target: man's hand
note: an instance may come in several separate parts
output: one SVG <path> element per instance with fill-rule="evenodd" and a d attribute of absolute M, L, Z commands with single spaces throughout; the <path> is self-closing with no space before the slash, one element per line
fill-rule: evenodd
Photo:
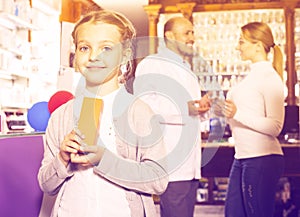
<path fill-rule="evenodd" d="M 206 112 L 210 109 L 211 105 L 211 99 L 210 99 L 208 94 L 205 94 L 200 100 L 196 100 L 190 101 L 188 103 L 189 114 L 190 116 L 194 116 L 202 114 Z"/>

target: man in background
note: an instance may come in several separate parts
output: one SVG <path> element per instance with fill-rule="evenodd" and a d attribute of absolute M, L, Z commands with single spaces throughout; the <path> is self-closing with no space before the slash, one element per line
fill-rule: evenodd
<path fill-rule="evenodd" d="M 160 211 L 162 217 L 192 217 L 194 212 L 194 208 L 196 201 L 196 193 L 199 183 L 201 164 L 201 148 L 200 125 L 200 119 L 210 108 L 210 100 L 207 94 L 201 98 L 201 90 L 196 76 L 191 70 L 191 62 L 194 52 L 193 48 L 194 38 L 193 24 L 187 19 L 183 17 L 174 17 L 167 21 L 164 26 L 164 37 L 165 47 L 160 47 L 157 54 L 148 56 L 139 63 L 136 70 L 136 78 L 134 84 L 134 91 L 135 95 L 140 95 L 143 100 L 148 103 L 156 114 L 160 115 L 162 119 L 160 123 L 164 133 L 164 138 L 168 151 L 168 156 L 162 156 L 168 163 L 169 182 L 167 190 L 160 197 Z"/>

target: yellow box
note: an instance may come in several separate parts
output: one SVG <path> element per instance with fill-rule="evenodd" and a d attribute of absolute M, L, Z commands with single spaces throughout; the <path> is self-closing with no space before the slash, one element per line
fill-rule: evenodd
<path fill-rule="evenodd" d="M 102 113 L 103 107 L 103 100 L 95 98 L 91 98 L 85 97 L 83 100 L 81 111 L 78 124 L 78 128 L 80 131 L 85 137 L 84 142 L 88 145 L 96 145 L 97 140 L 98 136 L 98 131 L 100 124 L 100 117 Z"/>

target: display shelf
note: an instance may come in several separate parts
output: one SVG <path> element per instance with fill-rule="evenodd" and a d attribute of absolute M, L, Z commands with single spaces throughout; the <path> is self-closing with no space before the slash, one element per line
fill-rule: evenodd
<path fill-rule="evenodd" d="M 15 75 L 14 77 L 11 73 L 9 73 L 5 70 L 0 69 L 0 79 L 11 80 L 12 80 L 16 79 Z"/>
<path fill-rule="evenodd" d="M 32 30 L 36 30 L 40 29 L 38 27 L 31 24 L 31 23 L 20 18 L 19 17 L 9 13 L 5 12 L 1 11 L 3 12 L 0 12 L 0 18 L 2 21 L 5 20 L 1 25 L 4 23 L 6 23 L 7 27 L 12 30 L 19 29 Z"/>
<path fill-rule="evenodd" d="M 144 9 L 148 16 L 149 20 L 149 37 L 162 37 L 163 25 L 166 20 L 165 17 L 171 17 L 180 15 L 192 20 L 196 13 L 211 13 L 212 15 L 219 12 L 236 13 L 246 11 L 261 11 L 280 10 L 280 17 L 274 11 L 269 17 L 264 14 L 260 15 L 246 16 L 237 16 L 237 18 L 233 20 L 236 23 L 244 24 L 242 18 L 260 19 L 271 24 L 284 23 L 277 29 L 272 29 L 279 37 L 284 37 L 285 39 L 284 43 L 279 43 L 282 47 L 285 54 L 285 65 L 284 80 L 286 84 L 285 92 L 287 105 L 293 105 L 298 104 L 299 100 L 297 96 L 298 92 L 296 88 L 297 81 L 295 65 L 295 51 L 296 43 L 294 35 L 295 29 L 300 25 L 295 22 L 295 17 L 299 16 L 297 14 L 300 7 L 300 1 L 271 0 L 251 1 L 238 0 L 236 1 L 225 0 L 201 1 L 189 1 L 185 0 L 178 2 L 178 0 L 168 0 L 167 2 L 164 0 L 154 0 L 149 2 L 149 4 Z M 157 42 L 149 43 L 149 52 L 153 53 L 157 51 Z M 224 41 L 224 45 L 230 44 L 228 39 Z M 228 19 L 224 19 L 224 24 L 228 25 Z M 217 37 L 224 33 L 222 31 L 220 35 L 216 35 L 212 34 L 212 37 Z M 210 25 L 213 25 L 214 20 L 210 21 Z"/>
<path fill-rule="evenodd" d="M 195 12 L 192 14 L 195 34 L 195 56 L 193 59 L 193 72 L 197 75 L 201 86 L 206 91 L 210 91 L 214 89 L 219 92 L 220 89 L 225 91 L 230 89 L 234 85 L 241 81 L 250 70 L 248 61 L 241 61 L 239 54 L 236 49 L 240 33 L 241 26 L 249 22 L 260 21 L 267 23 L 272 30 L 274 37 L 275 43 L 281 47 L 282 51 L 285 51 L 286 42 L 285 35 L 284 9 L 253 9 L 251 10 L 239 10 L 204 12 Z M 166 21 L 172 17 L 177 16 L 182 16 L 182 13 L 170 13 L 168 14 L 160 14 L 157 26 L 158 30 L 157 30 L 159 38 L 163 36 L 163 26 Z M 272 59 L 272 51 L 267 58 Z M 284 62 L 287 60 L 284 54 Z M 203 58 L 207 62 L 203 64 Z M 284 76 L 286 80 L 286 71 Z"/>
<path fill-rule="evenodd" d="M 247 23 L 255 21 L 261 21 L 266 23 L 271 27 L 274 37 L 275 43 L 281 47 L 284 52 L 285 45 L 285 34 L 284 11 L 281 9 L 266 9 L 262 10 L 225 11 L 213 12 L 199 12 L 193 13 L 193 21 L 195 29 L 195 48 L 197 51 L 198 55 L 205 59 L 209 63 L 212 68 L 212 70 L 216 75 L 220 75 L 223 77 L 218 79 L 222 89 L 227 90 L 242 80 L 249 71 L 249 62 L 241 61 L 239 54 L 236 49 L 239 37 L 240 37 L 240 28 Z M 208 75 L 202 72 L 197 63 L 192 70 L 200 77 L 205 77 Z M 272 55 L 270 52 L 269 58 L 271 61 Z"/>
<path fill-rule="evenodd" d="M 60 62 L 60 34 L 59 9 L 49 3 L 42 0 L 2 0 L 0 7 L 0 107 L 5 108 L 10 105 L 17 108 L 27 109 L 35 103 L 41 101 L 48 101 L 50 97 L 56 90 L 56 85 Z"/>
<path fill-rule="evenodd" d="M 24 79 L 28 79 L 31 77 L 27 74 L 20 73 L 16 72 L 10 72 L 6 70 L 2 70 L 0 67 L 0 78 L 11 80 Z"/>
<path fill-rule="evenodd" d="M 0 53 L 11 53 L 17 57 L 20 58 L 24 55 L 24 53 L 19 51 L 20 50 L 18 50 L 14 48 L 5 48 L 0 46 Z"/>
<path fill-rule="evenodd" d="M 14 2 L 8 1 L 6 3 L 6 7 L 1 6 L 0 17 L 0 74 L 1 74 L 0 78 L 10 80 L 8 79 L 14 80 L 18 79 L 29 78 L 28 71 L 27 62 L 30 58 L 30 47 L 28 44 L 29 31 L 35 30 L 39 29 L 30 23 L 30 15 L 28 18 L 30 7 L 29 0 L 25 0 L 23 1 Z"/>

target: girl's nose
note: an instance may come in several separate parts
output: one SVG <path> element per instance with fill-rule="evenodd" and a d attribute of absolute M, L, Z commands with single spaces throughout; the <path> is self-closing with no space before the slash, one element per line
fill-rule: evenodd
<path fill-rule="evenodd" d="M 98 50 L 93 50 L 90 55 L 90 61 L 98 61 L 102 59 L 102 58 L 101 55 L 102 57 L 102 52 L 101 52 Z"/>

